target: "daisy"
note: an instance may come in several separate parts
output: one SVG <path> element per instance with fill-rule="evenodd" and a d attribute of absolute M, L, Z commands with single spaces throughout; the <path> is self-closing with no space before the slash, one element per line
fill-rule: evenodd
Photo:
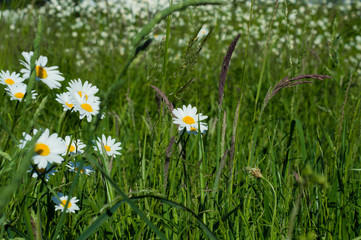
<path fill-rule="evenodd" d="M 64 79 L 61 72 L 59 71 L 57 66 L 46 67 L 47 61 L 48 63 L 48 58 L 44 56 L 40 56 L 38 60 L 36 60 L 35 64 L 36 76 L 36 80 L 41 81 L 47 85 L 50 89 L 59 88 L 61 87 L 60 81 L 63 81 Z M 33 52 L 23 52 L 22 54 L 25 60 L 25 61 L 20 60 L 20 63 L 26 68 L 19 71 L 23 74 L 23 78 L 27 79 L 30 77 L 31 69 L 30 62 L 33 55 Z"/>
<path fill-rule="evenodd" d="M 161 34 L 154 34 L 153 37 L 156 43 L 157 41 L 158 43 L 163 41 L 165 38 L 165 36 Z"/>
<path fill-rule="evenodd" d="M 86 101 L 89 97 L 93 97 L 98 100 L 99 100 L 99 97 L 96 97 L 95 95 L 99 90 L 98 88 L 87 81 L 83 84 L 80 78 L 76 80 L 73 80 L 69 82 L 69 87 L 67 87 L 67 90 L 70 92 L 76 92 L 81 98 L 84 96 Z"/>
<path fill-rule="evenodd" d="M 71 141 L 71 137 L 70 136 L 66 136 L 65 139 L 65 144 L 69 153 L 69 155 L 74 155 L 78 153 L 83 153 L 84 151 L 83 149 L 87 146 L 78 139 L 77 140 L 73 139 Z M 66 153 L 65 151 L 64 156 Z"/>
<path fill-rule="evenodd" d="M 176 116 L 173 119 L 173 123 L 177 124 L 179 126 L 178 129 L 181 133 L 185 128 L 188 134 L 189 133 L 194 133 L 198 132 L 198 122 L 199 120 L 200 128 L 200 132 L 203 133 L 208 129 L 206 123 L 202 123 L 201 121 L 207 118 L 209 118 L 208 117 L 201 114 L 202 113 L 196 114 L 197 110 L 197 108 L 190 105 L 187 106 L 183 105 L 183 109 L 181 108 L 174 109 L 172 113 Z"/>
<path fill-rule="evenodd" d="M 26 93 L 26 91 L 27 85 L 23 83 L 17 83 L 19 84 L 8 85 L 5 90 L 6 90 L 7 94 L 9 95 L 11 100 L 17 100 L 21 102 L 23 99 Z M 32 99 L 35 99 L 38 94 L 34 91 L 36 90 L 32 90 Z"/>
<path fill-rule="evenodd" d="M 69 213 L 67 212 L 75 213 L 75 211 L 80 210 L 78 206 L 75 204 L 80 200 L 75 197 L 71 198 L 68 203 L 67 202 L 69 197 L 68 196 L 64 196 L 62 193 L 58 193 L 58 198 L 54 196 L 53 195 L 52 199 L 55 204 L 57 204 L 55 207 L 56 212 L 58 210 L 63 211 L 65 207 L 66 203 L 67 205 L 67 209 L 66 212 Z"/>
<path fill-rule="evenodd" d="M 50 135 L 49 129 L 45 129 L 45 130 L 37 141 L 34 148 L 34 153 L 33 160 L 34 164 L 36 164 L 39 169 L 46 167 L 48 163 L 56 163 L 60 164 L 64 160 L 61 156 L 66 152 L 66 146 L 64 141 L 55 133 Z M 25 134 L 25 140 L 20 142 L 19 147 L 23 148 L 26 144 L 29 138 L 29 136 Z M 38 130 L 32 132 L 36 134 Z"/>
<path fill-rule="evenodd" d="M 21 83 L 25 80 L 24 78 L 20 77 L 20 74 L 15 72 L 10 73 L 9 71 L 1 71 L 0 74 L 0 82 L 1 84 L 9 86 L 10 85 L 15 85 Z"/>
<path fill-rule="evenodd" d="M 117 151 L 122 149 L 122 147 L 120 147 L 121 143 L 122 142 L 115 142 L 116 140 L 111 138 L 109 135 L 107 139 L 103 133 L 101 140 L 98 136 L 96 143 L 98 145 L 93 147 L 95 150 L 99 150 L 100 153 L 103 153 L 103 146 L 105 150 L 107 155 L 109 156 L 116 155 L 121 155 L 121 153 Z"/>
<path fill-rule="evenodd" d="M 63 111 L 71 110 L 73 111 L 74 104 L 69 92 L 63 92 L 65 93 L 57 94 L 56 95 L 56 101 L 58 101 L 63 107 Z"/>
<path fill-rule="evenodd" d="M 74 172 L 79 171 L 80 163 L 81 162 L 76 162 L 75 164 L 71 161 L 65 166 L 69 167 L 69 171 Z M 93 172 L 94 172 L 93 168 L 90 166 L 83 166 L 80 170 L 80 174 L 84 174 L 89 175 Z"/>
<path fill-rule="evenodd" d="M 199 31 L 197 35 L 196 39 L 200 39 L 208 35 L 209 31 L 209 30 L 206 26 L 202 26 L 202 27 Z"/>
<path fill-rule="evenodd" d="M 49 164 L 45 167 L 47 168 L 39 168 L 38 166 L 34 165 L 32 166 L 30 170 L 26 171 L 28 172 L 32 172 L 32 177 L 34 178 L 38 178 L 40 176 L 44 176 L 44 177 L 47 182 L 50 178 L 50 175 L 56 175 L 54 174 L 58 171 L 52 169 L 51 164 Z"/>
<path fill-rule="evenodd" d="M 88 96 L 86 97 L 85 95 L 81 97 L 80 96 L 77 92 L 72 92 L 71 95 L 73 99 L 74 103 L 75 111 L 78 111 L 80 115 L 80 119 L 82 119 L 86 117 L 88 122 L 91 122 L 93 116 L 95 116 L 99 114 L 100 104 L 100 100 L 97 98 L 93 96 Z"/>

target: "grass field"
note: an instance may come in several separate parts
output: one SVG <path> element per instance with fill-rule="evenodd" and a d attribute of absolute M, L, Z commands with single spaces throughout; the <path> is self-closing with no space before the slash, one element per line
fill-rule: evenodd
<path fill-rule="evenodd" d="M 356 2 L 251 1 L 191 0 L 185 1 L 63 1 L 4 1 L 0 17 L 0 166 L 0 239 L 297 239 L 361 239 L 361 144 L 360 82 L 361 78 L 361 4 Z M 196 107 L 198 116 L 191 110 L 182 111 L 189 105 Z M 62 93 L 68 98 L 62 103 L 60 97 Z"/>

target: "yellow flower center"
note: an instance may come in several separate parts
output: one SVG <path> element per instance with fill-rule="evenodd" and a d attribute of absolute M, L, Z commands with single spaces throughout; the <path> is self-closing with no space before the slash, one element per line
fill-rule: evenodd
<path fill-rule="evenodd" d="M 195 122 L 195 121 L 192 117 L 188 116 L 186 116 L 183 118 L 183 122 L 187 124 L 194 124 Z"/>
<path fill-rule="evenodd" d="M 82 97 L 83 93 L 82 91 L 78 91 L 79 96 Z M 85 99 L 88 100 L 88 97 L 85 93 Z"/>
<path fill-rule="evenodd" d="M 93 110 L 90 104 L 84 103 L 85 104 L 81 104 L 81 109 L 82 107 L 85 111 L 89 112 L 93 112 Z"/>
<path fill-rule="evenodd" d="M 197 128 L 191 127 L 191 129 L 189 130 L 197 132 L 199 130 L 195 129 Z"/>
<path fill-rule="evenodd" d="M 67 102 L 65 102 L 66 106 L 69 106 L 67 107 L 72 108 L 74 104 L 70 104 Z"/>
<path fill-rule="evenodd" d="M 82 174 L 85 172 L 82 168 L 80 171 L 81 175 Z M 78 168 L 75 168 L 76 173 L 78 170 Z"/>
<path fill-rule="evenodd" d="M 41 143 L 39 143 L 35 145 L 35 151 L 38 155 L 45 156 L 49 155 L 50 151 L 49 147 L 45 144 Z"/>
<path fill-rule="evenodd" d="M 11 85 L 15 83 L 12 79 L 6 79 L 5 82 L 6 84 Z"/>
<path fill-rule="evenodd" d="M 62 200 L 61 203 L 62 206 L 65 207 L 65 205 L 67 202 L 66 198 L 65 200 Z M 72 205 L 70 201 L 69 200 L 68 207 L 69 209 Z"/>
<path fill-rule="evenodd" d="M 44 168 L 38 168 L 37 166 L 36 171 L 39 173 L 44 173 L 46 169 Z"/>
<path fill-rule="evenodd" d="M 19 92 L 17 93 L 15 93 L 14 96 L 15 97 L 19 99 L 23 99 L 24 95 L 23 93 Z"/>
<path fill-rule="evenodd" d="M 109 146 L 105 145 L 104 146 L 104 147 L 107 152 L 111 151 L 111 148 Z"/>
<path fill-rule="evenodd" d="M 48 75 L 45 69 L 46 68 L 44 68 L 40 66 L 36 66 L 36 73 L 37 77 L 41 78 L 42 79 L 48 78 L 47 77 Z"/>
<path fill-rule="evenodd" d="M 75 150 L 75 146 L 74 145 L 70 145 L 69 147 L 68 145 L 69 152 L 74 152 Z"/>

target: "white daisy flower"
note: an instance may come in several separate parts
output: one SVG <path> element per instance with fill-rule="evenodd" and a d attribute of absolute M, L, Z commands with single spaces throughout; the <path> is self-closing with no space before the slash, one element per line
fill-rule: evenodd
<path fill-rule="evenodd" d="M 7 94 L 9 95 L 11 100 L 17 100 L 21 102 L 23 99 L 26 93 L 27 85 L 23 83 L 17 83 L 19 84 L 8 85 L 5 90 L 6 90 Z M 38 94 L 34 91 L 36 90 L 32 90 L 32 99 L 35 99 Z"/>
<path fill-rule="evenodd" d="M 35 155 L 33 156 L 33 160 L 34 164 L 37 164 L 38 169 L 45 168 L 48 163 L 56 163 L 60 164 L 64 160 L 61 156 L 66 152 L 66 146 L 64 141 L 55 133 L 50 135 L 49 133 L 49 129 L 45 129 L 45 130 L 37 141 L 34 148 Z M 25 140 L 20 142 L 19 147 L 23 148 L 30 137 L 25 133 Z M 35 135 L 37 131 L 34 130 L 33 132 Z"/>
<path fill-rule="evenodd" d="M 99 90 L 98 88 L 87 81 L 83 84 L 80 78 L 77 80 L 73 80 L 69 82 L 69 87 L 67 87 L 67 90 L 70 92 L 74 92 L 78 93 L 81 98 L 84 96 L 87 101 L 89 97 L 93 97 L 98 100 L 100 100 L 99 97 L 95 96 L 95 95 Z"/>
<path fill-rule="evenodd" d="M 10 73 L 9 71 L 1 71 L 0 74 L 0 84 L 7 85 L 7 86 L 11 85 L 15 85 L 21 83 L 25 80 L 24 78 L 20 77 L 20 74 L 15 72 Z"/>
<path fill-rule="evenodd" d="M 62 193 L 58 193 L 58 198 L 54 196 L 53 195 L 52 199 L 55 204 L 57 204 L 55 207 L 56 212 L 58 210 L 63 211 L 65 207 L 66 203 L 67 205 L 67 209 L 66 212 L 69 213 L 67 212 L 75 213 L 75 211 L 80 210 L 78 206 L 75 204 L 80 200 L 75 197 L 71 198 L 67 204 L 68 198 L 68 196 L 64 196 Z"/>
<path fill-rule="evenodd" d="M 35 64 L 36 76 L 36 80 L 41 81 L 47 85 L 50 89 L 59 88 L 61 87 L 60 81 L 63 81 L 64 79 L 61 72 L 59 71 L 57 66 L 46 67 L 47 61 L 48 63 L 48 58 L 44 56 L 40 56 L 38 60 L 36 60 Z M 19 71 L 23 74 L 23 78 L 27 79 L 30 77 L 31 69 L 30 62 L 32 55 L 33 57 L 33 52 L 23 52 L 22 54 L 24 57 L 25 61 L 20 60 L 20 63 L 26 68 Z"/>
<path fill-rule="evenodd" d="M 202 26 L 202 27 L 199 31 L 196 38 L 199 39 L 200 39 L 208 35 L 209 31 L 208 27 L 204 26 Z"/>
<path fill-rule="evenodd" d="M 80 97 L 80 95 L 76 92 L 72 92 L 71 95 L 73 99 L 74 103 L 75 110 L 79 112 L 80 116 L 80 120 L 86 117 L 88 122 L 91 122 L 93 116 L 95 116 L 99 114 L 100 104 L 100 100 L 96 98 L 93 96 L 87 96 Z"/>
<path fill-rule="evenodd" d="M 103 146 L 106 151 L 106 153 L 108 156 L 117 155 L 121 155 L 121 153 L 117 151 L 122 149 L 122 147 L 120 147 L 121 143 L 122 142 L 115 142 L 116 140 L 111 138 L 110 135 L 107 139 L 103 133 L 101 140 L 98 136 L 96 143 L 97 146 L 93 146 L 95 150 L 99 150 L 100 153 L 103 153 Z"/>
<path fill-rule="evenodd" d="M 69 171 L 74 172 L 75 172 L 79 171 L 80 166 L 80 162 L 76 162 L 75 164 L 71 161 L 65 166 L 69 167 Z M 84 166 L 80 169 L 80 174 L 84 174 L 89 175 L 93 172 L 94 172 L 93 168 L 90 166 Z"/>
<path fill-rule="evenodd" d="M 56 101 L 58 101 L 63 107 L 63 111 L 71 110 L 74 106 L 74 104 L 69 92 L 63 92 L 65 93 L 57 94 L 56 95 Z"/>
<path fill-rule="evenodd" d="M 197 110 L 196 107 L 193 107 L 190 105 L 187 106 L 183 105 L 183 109 L 181 108 L 174 109 L 172 113 L 176 116 L 173 119 L 173 123 L 177 124 L 179 126 L 178 129 L 181 133 L 185 128 L 188 134 L 189 133 L 194 133 L 198 132 L 198 121 L 199 121 L 201 133 L 204 133 L 208 128 L 206 124 L 207 123 L 202 123 L 201 121 L 209 117 L 205 116 L 204 117 L 201 113 L 197 114 L 196 115 Z"/>
<path fill-rule="evenodd" d="M 162 34 L 153 34 L 153 37 L 156 43 L 157 41 L 158 43 L 163 41 L 165 38 L 166 37 Z"/>
<path fill-rule="evenodd" d="M 30 170 L 26 171 L 28 172 L 32 172 L 32 177 L 34 178 L 38 178 L 40 176 L 44 176 L 44 177 L 47 182 L 50 178 L 50 175 L 56 175 L 54 174 L 58 171 L 52 169 L 51 164 L 49 164 L 45 167 L 47 168 L 40 168 L 36 165 L 33 165 Z"/>
<path fill-rule="evenodd" d="M 80 141 L 82 140 L 76 139 L 78 140 L 74 139 L 71 142 L 71 136 L 66 136 L 65 139 L 65 144 L 70 155 L 74 155 L 77 154 L 82 153 L 85 151 L 83 150 L 86 146 L 85 144 Z M 65 151 L 64 156 L 66 153 Z"/>

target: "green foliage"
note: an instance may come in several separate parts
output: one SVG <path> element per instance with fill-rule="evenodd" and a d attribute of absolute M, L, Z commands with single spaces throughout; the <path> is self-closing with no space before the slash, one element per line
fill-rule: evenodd
<path fill-rule="evenodd" d="M 13 22 L 0 19 L 2 40 L 0 44 L 0 70 L 20 71 L 21 51 L 34 51 L 36 55 L 47 56 L 51 65 L 57 65 L 66 79 L 60 89 L 51 90 L 36 80 L 34 70 L 25 102 L 10 101 L 3 87 L 0 88 L 0 197 L 0 239 L 240 239 L 358 239 L 361 234 L 360 147 L 360 70 L 345 60 L 359 58 L 354 51 L 346 51 L 349 41 L 360 34 L 357 7 L 351 5 L 348 16 L 342 13 L 338 6 L 325 12 L 322 6 L 308 6 L 302 3 L 278 3 L 277 8 L 256 1 L 249 4 L 234 0 L 228 13 L 217 5 L 211 15 L 201 5 L 220 1 L 187 1 L 173 5 L 148 19 L 136 18 L 132 23 L 137 31 L 125 42 L 126 34 L 118 36 L 119 45 L 109 37 L 107 44 L 92 52 L 87 46 L 91 43 L 88 28 L 101 32 L 115 20 L 111 14 L 102 12 L 95 14 L 93 19 L 70 12 L 66 23 L 46 12 L 38 22 Z M 47 181 L 44 177 L 32 178 L 29 169 L 35 143 L 41 131 L 21 150 L 18 146 L 25 132 L 29 133 L 32 128 L 47 129 L 60 136 L 71 135 L 87 144 L 85 153 L 65 157 L 64 163 L 53 165 L 57 173 Z M 80 121 L 77 114 L 62 111 L 62 107 L 55 100 L 56 94 L 65 91 L 68 81 L 77 78 L 89 81 L 99 87 L 105 118 L 91 122 Z M 151 84 L 161 89 L 176 108 L 190 104 L 207 116 L 208 132 L 203 135 L 179 134 L 165 103 L 153 90 Z M 262 108 L 268 89 L 287 76 L 315 73 L 329 75 L 333 78 L 283 89 L 268 103 L 267 108 Z M 218 104 L 218 81 L 223 59 L 229 45 L 238 33 L 242 33 L 230 61 L 222 106 Z M 93 142 L 103 134 L 115 138 L 122 143 L 121 157 L 112 158 L 93 149 Z M 55 211 L 52 199 L 59 191 L 78 198 L 79 212 L 70 213 Z M 71 172 L 66 165 L 71 161 L 79 161 L 83 165 L 91 165 L 96 171 L 89 175 Z M 77 18 L 90 20 L 87 26 L 79 28 L 76 37 L 72 37 L 72 30 Z M 302 6 L 306 8 L 302 22 L 294 20 L 291 15 Z M 119 22 L 118 28 L 127 33 L 128 22 Z M 156 32 L 167 36 L 159 42 L 151 35 Z M 208 27 L 208 33 L 201 38 L 198 34 L 203 27 Z M 31 101 L 32 86 L 40 95 Z M 320 46 L 313 30 L 324 37 Z M 330 25 L 324 26 L 317 21 L 328 19 Z M 17 6 L 5 6 L 11 9 L 26 6 L 23 2 Z M 248 32 L 239 32 L 241 26 L 246 26 Z M 54 25 L 59 27 L 58 31 L 50 31 Z M 124 53 L 119 53 L 120 46 L 125 49 Z"/>

